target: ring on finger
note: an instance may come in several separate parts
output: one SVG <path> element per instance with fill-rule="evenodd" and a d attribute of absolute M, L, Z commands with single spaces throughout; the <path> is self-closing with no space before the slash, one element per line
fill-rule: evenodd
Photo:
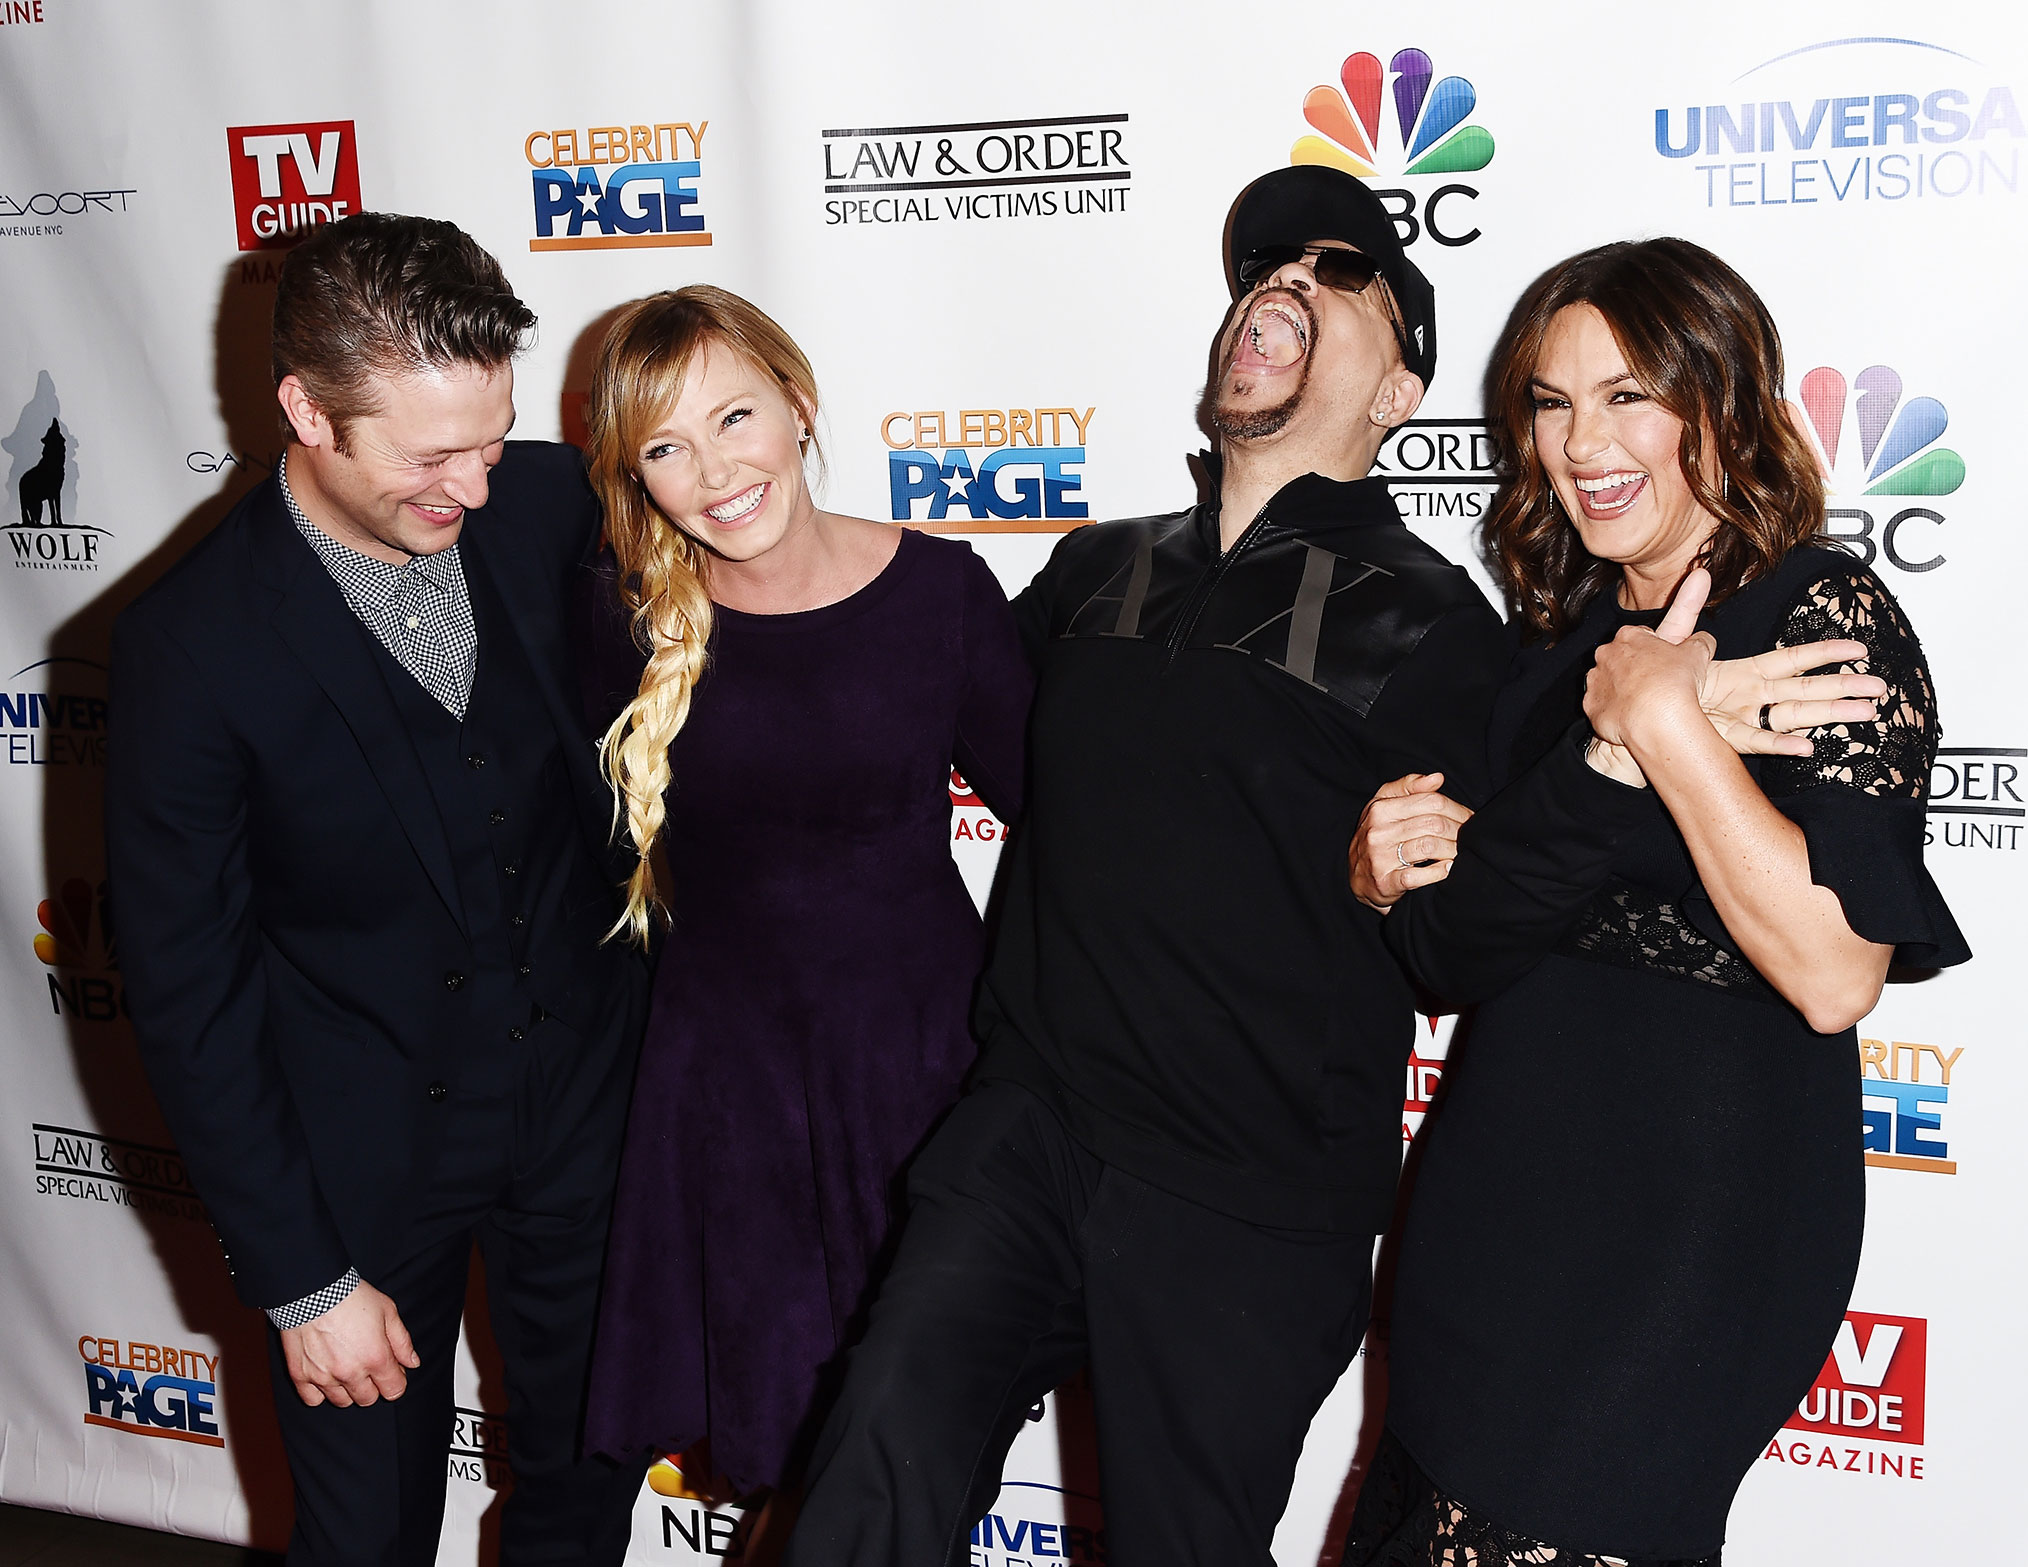
<path fill-rule="evenodd" d="M 1769 720 L 1774 702 L 1763 703 L 1760 710 L 1758 720 L 1758 727 L 1764 731 L 1773 731 Z"/>
<path fill-rule="evenodd" d="M 1401 868 L 1405 870 L 1411 868 L 1403 852 L 1403 844 L 1398 842 L 1395 847 L 1398 862 Z"/>

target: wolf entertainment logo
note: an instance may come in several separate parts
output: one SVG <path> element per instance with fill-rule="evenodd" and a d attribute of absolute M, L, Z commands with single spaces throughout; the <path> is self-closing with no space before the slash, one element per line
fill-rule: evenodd
<path fill-rule="evenodd" d="M 1476 88 L 1457 74 L 1436 80 L 1432 57 L 1417 47 L 1396 52 L 1385 68 L 1373 53 L 1357 52 L 1341 62 L 1339 87 L 1321 85 L 1310 90 L 1303 103 L 1303 117 L 1320 135 L 1302 135 L 1291 148 L 1290 163 L 1330 165 L 1367 180 L 1380 176 L 1384 164 L 1397 177 L 1477 172 L 1491 163 L 1496 147 L 1490 131 L 1469 121 L 1477 105 Z M 1421 199 L 1410 189 L 1376 189 L 1375 194 L 1387 205 L 1405 247 L 1426 231 L 1440 245 L 1459 247 L 1480 237 L 1479 228 L 1465 230 L 1439 210 L 1451 200 L 1474 201 L 1480 192 L 1467 184 L 1447 183 Z M 1398 154 L 1385 153 L 1381 127 L 1384 96 L 1391 97 Z"/>
<path fill-rule="evenodd" d="M 17 569 L 96 571 L 100 563 L 100 545 L 110 532 L 81 519 L 78 504 L 77 438 L 62 422 L 57 394 L 49 372 L 40 372 L 34 395 L 22 410 L 12 434 L 0 441 L 0 447 L 13 459 L 8 482 L 16 503 L 16 520 L 5 523 L 13 563 Z"/>

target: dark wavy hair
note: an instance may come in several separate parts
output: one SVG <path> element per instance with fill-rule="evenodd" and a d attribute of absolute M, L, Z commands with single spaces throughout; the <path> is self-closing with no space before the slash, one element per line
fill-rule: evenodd
<path fill-rule="evenodd" d="M 344 451 L 350 421 L 377 412 L 370 378 L 461 363 L 496 369 L 509 363 L 525 344 L 537 318 L 512 291 L 496 259 L 461 229 L 447 221 L 367 211 L 319 228 L 289 253 L 280 272 L 272 324 L 272 367 L 276 386 L 293 373 L 332 423 L 338 450 Z"/>
<path fill-rule="evenodd" d="M 1698 561 L 1712 573 L 1714 604 L 1775 568 L 1791 550 L 1821 534 L 1824 520 L 1823 476 L 1814 453 L 1782 402 L 1783 356 L 1778 331 L 1763 301 L 1736 271 L 1712 252 L 1678 237 L 1606 244 L 1558 263 L 1532 283 L 1510 317 L 1489 367 L 1486 399 L 1503 478 L 1482 530 L 1489 555 L 1515 613 L 1533 635 L 1557 639 L 1573 627 L 1596 596 L 1619 583 L 1620 566 L 1590 554 L 1557 500 L 1535 449 L 1533 379 L 1550 321 L 1566 307 L 1587 303 L 1600 311 L 1643 390 L 1683 422 L 1680 463 L 1691 494 L 1719 523 Z M 1707 439 L 1722 477 L 1715 488 L 1705 476 Z"/>

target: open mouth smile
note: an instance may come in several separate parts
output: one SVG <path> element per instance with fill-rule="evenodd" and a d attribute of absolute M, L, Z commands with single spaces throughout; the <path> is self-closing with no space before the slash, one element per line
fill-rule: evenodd
<path fill-rule="evenodd" d="M 762 482 L 717 505 L 706 508 L 705 515 L 715 523 L 724 526 L 736 525 L 757 510 L 767 496 L 770 484 Z"/>
<path fill-rule="evenodd" d="M 1606 520 L 1625 513 L 1645 490 L 1650 476 L 1643 472 L 1627 470 L 1617 470 L 1596 476 L 1572 475 L 1581 505 L 1587 517 L 1593 520 Z"/>
<path fill-rule="evenodd" d="M 1303 308 L 1285 296 L 1271 295 L 1254 304 L 1241 330 L 1232 355 L 1232 370 L 1244 374 L 1269 374 L 1285 371 L 1299 364 L 1309 352 L 1313 324 Z"/>
<path fill-rule="evenodd" d="M 411 501 L 406 503 L 426 521 L 437 526 L 446 526 L 459 520 L 465 508 L 454 504 L 441 505 Z"/>

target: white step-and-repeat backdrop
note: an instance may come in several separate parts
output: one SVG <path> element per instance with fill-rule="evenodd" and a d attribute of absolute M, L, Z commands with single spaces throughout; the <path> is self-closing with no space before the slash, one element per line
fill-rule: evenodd
<path fill-rule="evenodd" d="M 822 380 L 832 505 L 969 534 L 1014 589 L 1064 528 L 1187 504 L 1194 407 L 1225 300 L 1217 244 L 1228 201 L 1249 178 L 1293 159 L 1331 161 L 1371 180 L 1440 293 L 1443 363 L 1422 413 L 1382 455 L 1409 524 L 1463 561 L 1491 492 L 1478 386 L 1491 340 L 1523 285 L 1552 260 L 1610 238 L 1675 232 L 1716 248 L 1764 292 L 1784 330 L 1795 397 L 1831 474 L 1831 529 L 1872 561 L 1907 605 L 1933 659 L 1946 730 L 1931 801 L 1930 860 L 1980 956 L 1971 967 L 1890 989 L 1861 1030 L 1870 1233 L 1848 1325 L 1816 1388 L 1748 1480 L 1732 1518 L 1735 1563 L 1990 1561 L 2025 1458 L 2021 1325 L 2028 1149 L 2007 1118 L 2028 1077 L 2018 1040 L 2028 716 L 2019 683 L 2024 310 L 2025 33 L 2020 8 L 1987 3 L 1524 7 L 1481 0 L 1436 7 L 1031 4 L 382 0 L 297 8 L 232 0 L 0 0 L 0 926 L 0 1451 L 0 1498 L 272 1546 L 289 1519 L 257 1317 L 233 1303 L 210 1227 L 144 1086 L 127 1024 L 98 827 L 109 620 L 271 466 L 279 445 L 264 331 L 287 231 L 367 206 L 452 218 L 494 250 L 543 325 L 518 379 L 521 434 L 572 435 L 598 322 L 626 297 L 702 279 L 751 295 L 801 339 Z M 971 1554 L 984 1567 L 1104 1560 L 1076 1388 L 1030 1426 Z M 1315 1425 L 1277 1546 L 1285 1564 L 1329 1561 L 1385 1385 L 1382 1330 Z M 463 1565 L 489 1551 L 499 1511 L 500 1395 L 475 1298 L 441 1560 Z M 662 1466 L 637 1509 L 638 1562 L 725 1555 L 735 1519 Z M 983 891 L 1002 829 L 954 785 L 954 851 Z M 1404 1140 L 1441 1074 L 1446 1028 L 1432 1023 L 1404 1081 Z"/>

